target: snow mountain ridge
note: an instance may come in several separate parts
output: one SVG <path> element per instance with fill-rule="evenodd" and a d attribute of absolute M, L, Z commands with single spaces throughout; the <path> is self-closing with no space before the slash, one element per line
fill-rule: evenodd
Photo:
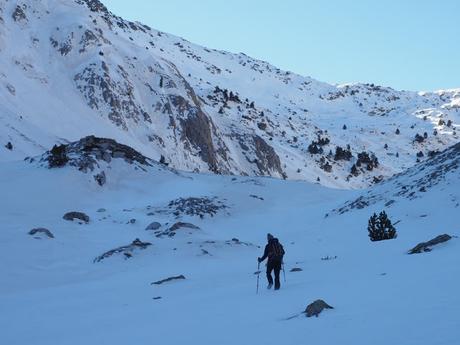
<path fill-rule="evenodd" d="M 331 85 L 278 69 L 266 62 L 253 59 L 243 54 L 234 54 L 198 46 L 178 37 L 155 30 L 143 24 L 127 21 L 113 14 L 98 0 L 23 0 L 0 2 L 0 153 L 0 161 L 10 161 L 38 155 L 56 144 L 73 142 L 89 135 L 114 139 L 133 148 L 155 160 L 163 159 L 169 166 L 180 170 L 224 174 L 270 176 L 295 180 L 304 180 L 338 188 L 362 188 L 407 169 L 432 154 L 457 142 L 460 110 L 460 89 L 431 92 L 407 92 L 370 84 Z"/>

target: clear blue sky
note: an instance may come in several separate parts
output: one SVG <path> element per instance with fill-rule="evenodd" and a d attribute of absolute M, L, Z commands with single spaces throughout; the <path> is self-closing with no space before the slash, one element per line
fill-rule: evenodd
<path fill-rule="evenodd" d="M 140 21 L 156 29 L 180 36 L 192 42 L 213 48 L 236 52 L 243 52 L 253 57 L 267 61 L 281 68 L 331 83 L 358 82 L 371 82 L 404 90 L 429 90 L 460 87 L 460 0 L 382 0 L 378 1 L 364 0 L 216 0 L 102 0 L 112 12 L 127 19 Z"/>

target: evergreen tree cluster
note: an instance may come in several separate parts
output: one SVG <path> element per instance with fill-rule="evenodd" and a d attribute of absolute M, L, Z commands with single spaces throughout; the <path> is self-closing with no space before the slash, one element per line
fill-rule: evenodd
<path fill-rule="evenodd" d="M 369 236 L 371 241 L 380 241 L 384 240 L 393 239 L 397 237 L 397 233 L 395 228 L 392 224 L 391 220 L 388 217 L 385 211 L 382 211 L 378 216 L 375 212 L 369 219 L 368 224 L 368 228 Z"/>
<path fill-rule="evenodd" d="M 66 152 L 66 146 L 62 144 L 63 145 L 54 145 L 50 152 L 50 156 L 48 158 L 49 167 L 52 168 L 66 166 L 64 165 L 68 162 L 68 158 Z"/>
<path fill-rule="evenodd" d="M 324 151 L 322 147 L 323 146 L 327 145 L 330 143 L 330 139 L 326 137 L 323 138 L 319 136 L 318 137 L 316 141 L 312 141 L 310 145 L 308 147 L 308 152 L 311 154 L 322 154 Z"/>
<path fill-rule="evenodd" d="M 379 166 L 379 163 L 377 157 L 372 153 L 370 154 L 365 151 L 358 153 L 358 159 L 356 163 L 357 168 L 363 166 L 361 165 L 366 165 L 366 170 L 371 171 L 375 168 Z"/>
<path fill-rule="evenodd" d="M 352 156 L 352 153 L 348 144 L 346 150 L 339 146 L 336 147 L 334 158 L 335 161 L 341 160 L 345 160 L 347 161 L 351 160 Z"/>
<path fill-rule="evenodd" d="M 418 143 L 423 143 L 426 138 L 423 136 L 417 133 L 415 136 L 414 141 Z"/>

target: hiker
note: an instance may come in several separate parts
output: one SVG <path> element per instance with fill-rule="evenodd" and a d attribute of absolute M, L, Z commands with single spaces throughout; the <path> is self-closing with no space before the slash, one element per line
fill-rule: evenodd
<path fill-rule="evenodd" d="M 275 278 L 275 290 L 278 290 L 280 287 L 280 272 L 282 267 L 283 257 L 285 253 L 283 247 L 279 242 L 272 234 L 268 233 L 267 236 L 267 240 L 268 242 L 265 248 L 264 255 L 258 258 L 259 263 L 263 261 L 268 257 L 267 264 L 267 271 L 266 271 L 268 283 L 267 289 L 271 289 L 273 285 L 273 279 L 271 273 L 274 270 Z"/>

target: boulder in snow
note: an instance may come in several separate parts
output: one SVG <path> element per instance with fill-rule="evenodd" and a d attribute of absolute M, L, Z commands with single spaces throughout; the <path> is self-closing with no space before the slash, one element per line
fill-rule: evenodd
<path fill-rule="evenodd" d="M 82 212 L 79 212 L 73 211 L 71 212 L 67 212 L 63 217 L 63 219 L 70 221 L 78 220 L 82 221 L 86 223 L 89 223 L 90 219 L 89 216 Z"/>
<path fill-rule="evenodd" d="M 151 223 L 147 226 L 145 230 L 158 230 L 161 226 L 162 225 L 158 222 L 153 222 Z"/>
<path fill-rule="evenodd" d="M 422 242 L 418 244 L 407 253 L 412 254 L 418 253 L 427 252 L 431 251 L 431 247 L 438 244 L 449 241 L 452 237 L 451 236 L 447 234 L 443 234 L 438 236 L 431 240 L 427 242 Z"/>
<path fill-rule="evenodd" d="M 333 307 L 329 305 L 324 301 L 320 299 L 316 300 L 307 306 L 304 312 L 308 318 L 314 316 L 318 317 L 321 312 L 325 309 L 333 309 Z"/>
<path fill-rule="evenodd" d="M 45 228 L 34 228 L 28 232 L 28 234 L 36 237 L 37 238 L 41 238 L 45 237 L 50 238 L 54 238 L 54 236 L 51 232 L 51 231 Z"/>

